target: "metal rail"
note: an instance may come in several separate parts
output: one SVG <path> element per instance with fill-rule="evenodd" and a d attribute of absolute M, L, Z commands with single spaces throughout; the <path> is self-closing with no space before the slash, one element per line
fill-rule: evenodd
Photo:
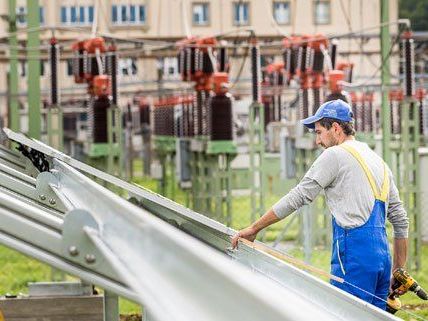
<path fill-rule="evenodd" d="M 43 153 L 49 159 L 50 171 L 38 175 L 35 186 L 36 192 L 54 195 L 55 202 L 45 204 L 41 199 L 19 194 L 27 201 L 14 199 L 10 195 L 32 180 L 21 175 L 15 175 L 14 187 L 5 184 L 0 190 L 0 242 L 94 284 L 146 306 L 154 320 L 230 320 L 239 318 L 243 320 L 306 320 L 313 315 L 319 320 L 400 320 L 344 292 L 315 277 L 257 249 L 241 244 L 238 250 L 228 250 L 233 230 L 158 195 L 123 181 L 75 160 L 39 142 L 7 130 L 8 138 Z M 128 200 L 124 199 L 89 179 L 82 171 L 121 188 Z M 0 158 L 0 164 L 6 165 Z"/>

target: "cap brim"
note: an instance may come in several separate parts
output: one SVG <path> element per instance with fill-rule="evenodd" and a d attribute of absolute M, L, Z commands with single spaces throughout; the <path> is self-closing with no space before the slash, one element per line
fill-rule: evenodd
<path fill-rule="evenodd" d="M 316 122 L 323 118 L 324 117 L 322 117 L 315 115 L 313 116 L 311 116 L 302 120 L 301 121 L 302 124 L 306 126 L 306 127 L 310 129 L 314 129 L 315 127 L 315 122 Z"/>

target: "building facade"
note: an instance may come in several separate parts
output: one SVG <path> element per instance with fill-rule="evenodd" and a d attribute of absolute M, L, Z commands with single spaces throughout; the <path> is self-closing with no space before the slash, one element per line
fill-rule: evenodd
<path fill-rule="evenodd" d="M 272 49 L 269 44 L 276 42 L 291 34 L 323 34 L 327 36 L 340 36 L 338 49 L 339 59 L 354 62 L 355 82 L 379 83 L 380 49 L 379 39 L 380 1 L 366 0 L 355 1 L 331 0 L 196 0 L 39 0 L 42 50 L 41 55 L 41 86 L 43 99 L 47 99 L 49 91 L 49 71 L 46 49 L 52 35 L 57 38 L 61 47 L 61 58 L 59 71 L 62 103 L 85 97 L 86 86 L 74 84 L 71 61 L 71 45 L 74 41 L 88 39 L 95 29 L 97 34 L 115 38 L 120 49 L 119 76 L 120 105 L 125 106 L 138 92 L 153 91 L 159 88 L 159 69 L 163 75 L 162 88 L 179 88 L 183 85 L 180 80 L 175 49 L 170 44 L 191 35 L 198 36 L 224 35 L 230 42 L 238 44 L 248 40 L 248 29 L 252 29 L 259 38 L 262 51 L 262 62 L 281 59 L 281 48 Z M 5 118 L 7 111 L 9 50 L 7 46 L 9 1 L 0 1 L 0 39 L 2 43 L 0 47 L 0 113 Z M 19 81 L 20 103 L 24 113 L 26 108 L 27 72 L 26 57 L 31 54 L 31 48 L 24 49 L 26 36 L 26 0 L 16 0 L 16 8 L 19 45 Z M 231 79 L 235 79 L 244 63 L 240 79 L 243 84 L 249 80 L 249 59 L 243 59 L 246 49 L 238 48 L 231 53 Z M 398 0 L 389 3 L 391 23 L 398 20 Z M 391 57 L 392 76 L 398 74 L 398 58 L 394 53 Z M 390 28 L 392 35 L 396 34 L 397 25 L 392 24 Z M 141 45 L 143 40 L 153 40 L 158 42 Z M 364 36 L 359 32 L 364 28 Z"/>

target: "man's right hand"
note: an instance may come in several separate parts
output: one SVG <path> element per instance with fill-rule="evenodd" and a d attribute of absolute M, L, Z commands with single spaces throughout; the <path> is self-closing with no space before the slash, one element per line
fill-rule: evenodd
<path fill-rule="evenodd" d="M 238 244 L 239 238 L 243 238 L 248 240 L 252 242 L 255 240 L 258 232 L 254 227 L 250 226 L 242 230 L 238 231 L 238 233 L 233 237 L 231 241 L 232 247 L 234 249 L 236 248 Z"/>

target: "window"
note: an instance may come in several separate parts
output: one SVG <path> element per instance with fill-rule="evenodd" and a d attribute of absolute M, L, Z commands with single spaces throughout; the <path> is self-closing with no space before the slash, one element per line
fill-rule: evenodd
<path fill-rule="evenodd" d="M 145 24 L 146 20 L 146 14 L 145 5 L 134 5 L 112 5 L 111 9 L 111 20 L 113 24 L 118 25 L 126 25 L 141 24 Z"/>
<path fill-rule="evenodd" d="M 249 23 L 249 4 L 246 2 L 240 2 L 238 3 L 234 3 L 234 11 L 233 9 L 234 15 L 234 24 L 237 25 L 248 25 Z"/>
<path fill-rule="evenodd" d="M 61 23 L 63 24 L 67 23 L 67 8 L 63 6 L 62 6 L 60 11 L 62 12 L 60 13 L 61 19 Z"/>
<path fill-rule="evenodd" d="M 26 7 L 21 6 L 16 9 L 17 18 L 17 22 L 18 26 L 24 26 L 26 25 L 27 15 Z"/>
<path fill-rule="evenodd" d="M 40 62 L 40 76 L 44 76 L 45 74 L 45 65 L 46 61 L 42 60 Z"/>
<path fill-rule="evenodd" d="M 61 6 L 60 10 L 60 14 L 61 24 L 66 25 L 88 25 L 92 23 L 94 18 L 94 6 Z"/>
<path fill-rule="evenodd" d="M 77 8 L 74 6 L 70 8 L 71 10 L 71 14 L 70 21 L 73 25 L 74 24 L 77 22 Z"/>
<path fill-rule="evenodd" d="M 209 4 L 207 3 L 197 3 L 192 5 L 192 16 L 193 24 L 196 25 L 208 25 L 209 23 Z"/>
<path fill-rule="evenodd" d="M 39 20 L 41 25 L 43 25 L 45 22 L 44 11 L 44 7 L 39 7 Z"/>
<path fill-rule="evenodd" d="M 168 80 L 179 79 L 180 75 L 178 71 L 178 61 L 177 57 L 165 57 L 160 63 L 161 67 L 162 65 L 163 71 L 164 79 Z"/>
<path fill-rule="evenodd" d="M 330 18 L 331 10 L 330 1 L 322 0 L 315 0 L 314 3 L 314 23 L 317 24 L 329 24 L 330 22 Z"/>
<path fill-rule="evenodd" d="M 23 6 L 20 6 L 16 8 L 16 9 L 17 18 L 16 16 L 18 28 L 19 27 L 25 27 L 27 24 L 27 8 Z M 44 9 L 44 7 L 39 7 L 39 22 L 42 26 L 45 22 Z"/>
<path fill-rule="evenodd" d="M 136 58 L 124 58 L 119 60 L 119 74 L 122 76 L 136 75 L 138 71 Z"/>
<path fill-rule="evenodd" d="M 67 75 L 70 76 L 72 76 L 74 74 L 73 71 L 73 59 L 67 59 L 66 64 Z"/>
<path fill-rule="evenodd" d="M 273 4 L 273 14 L 275 19 L 278 24 L 290 24 L 290 2 L 288 1 L 274 1 Z"/>

